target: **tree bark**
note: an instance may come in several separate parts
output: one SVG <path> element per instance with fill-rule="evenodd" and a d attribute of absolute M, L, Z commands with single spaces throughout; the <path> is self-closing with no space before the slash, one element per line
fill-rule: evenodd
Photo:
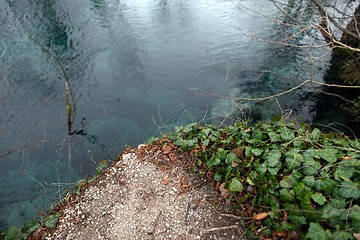
<path fill-rule="evenodd" d="M 348 30 L 347 32 L 343 32 L 342 36 L 340 40 L 343 43 L 349 46 L 356 48 L 360 47 L 360 3 L 359 5 L 355 11 L 351 20 L 347 26 L 346 29 Z M 354 34 L 349 34 L 348 31 L 352 33 Z M 356 37 L 352 36 L 354 35 L 358 36 Z"/>

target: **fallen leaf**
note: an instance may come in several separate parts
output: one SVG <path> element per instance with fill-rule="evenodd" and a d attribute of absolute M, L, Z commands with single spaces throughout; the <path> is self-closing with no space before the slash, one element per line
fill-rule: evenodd
<path fill-rule="evenodd" d="M 165 185 L 167 185 L 170 181 L 170 180 L 166 175 L 163 179 L 164 186 Z"/>
<path fill-rule="evenodd" d="M 173 146 L 169 145 L 166 145 L 162 147 L 163 154 L 168 154 L 173 150 Z"/>
<path fill-rule="evenodd" d="M 277 232 L 273 235 L 277 236 L 284 237 L 288 234 L 287 233 L 286 231 L 279 231 L 281 232 Z"/>
<path fill-rule="evenodd" d="M 243 158 L 243 149 L 239 150 L 241 149 L 235 148 L 231 150 L 233 151 L 232 152 L 237 156 L 241 158 L 242 156 Z"/>
<path fill-rule="evenodd" d="M 223 183 L 219 186 L 219 190 L 222 197 L 225 197 L 229 195 L 231 193 L 226 189 L 225 188 L 225 183 Z"/>
<path fill-rule="evenodd" d="M 260 213 L 253 216 L 253 220 L 261 220 L 267 217 L 268 215 L 268 213 L 266 212 L 262 213 Z"/>

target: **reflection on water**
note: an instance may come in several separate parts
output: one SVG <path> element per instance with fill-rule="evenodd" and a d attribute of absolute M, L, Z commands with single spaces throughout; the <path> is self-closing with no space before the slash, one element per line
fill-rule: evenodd
<path fill-rule="evenodd" d="M 291 88 L 309 77 L 309 56 L 320 57 L 326 49 L 300 49 L 258 41 L 254 37 L 278 40 L 291 37 L 296 29 L 283 23 L 291 23 L 290 19 L 283 18 L 276 8 L 266 0 L 256 1 L 222 1 L 214 0 L 184 1 L 154 0 L 150 1 L 134 0 L 117 1 L 111 0 L 53 0 L 49 1 L 31 0 L 0 0 L 0 112 L 0 153 L 1 175 L 0 196 L 1 208 L 0 227 L 21 224 L 24 219 L 36 216 L 37 212 L 45 209 L 80 178 L 94 173 L 95 163 L 105 158 L 112 159 L 127 145 L 137 145 L 155 134 L 171 130 L 172 126 L 198 121 L 221 122 L 242 107 L 256 120 L 268 118 L 290 108 L 303 120 L 311 121 L 315 113 L 314 106 L 317 100 L 306 90 L 265 102 L 234 102 L 194 93 L 209 93 L 239 97 L 261 97 Z M 65 81 L 58 61 L 63 65 L 70 81 L 70 86 L 75 95 L 77 112 L 73 128 L 76 134 L 67 137 L 67 119 L 65 99 Z M 300 4 L 286 10 L 289 16 L 305 24 L 310 23 L 313 10 L 308 6 Z M 316 44 L 320 41 L 303 34 L 290 39 L 293 44 Z M 320 81 L 328 59 L 324 57 L 316 60 L 315 78 Z M 273 22 L 261 15 L 268 15 L 280 20 Z M 56 56 L 57 62 L 48 54 Z M 305 9 L 307 14 L 298 14 Z"/>

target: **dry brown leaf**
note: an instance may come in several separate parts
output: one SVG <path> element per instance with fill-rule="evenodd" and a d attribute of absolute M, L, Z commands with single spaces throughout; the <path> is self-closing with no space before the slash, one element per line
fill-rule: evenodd
<path fill-rule="evenodd" d="M 253 220 L 261 220 L 267 217 L 268 215 L 268 213 L 266 212 L 262 213 L 260 213 L 253 216 Z"/>
<path fill-rule="evenodd" d="M 169 145 L 166 145 L 162 147 L 162 150 L 164 154 L 168 154 L 173 150 L 173 146 Z"/>
<path fill-rule="evenodd" d="M 226 189 L 225 188 L 225 183 L 223 183 L 219 186 L 219 190 L 222 197 L 225 197 L 229 195 L 231 193 Z"/>
<path fill-rule="evenodd" d="M 171 180 L 167 177 L 169 176 L 165 176 L 164 178 L 163 176 L 163 181 L 164 185 L 167 185 L 170 181 Z"/>
<path fill-rule="evenodd" d="M 237 148 L 233 148 L 235 149 L 232 149 L 232 152 L 237 156 L 241 158 L 242 156 L 243 158 L 243 149 L 241 150 Z"/>
<path fill-rule="evenodd" d="M 284 237 L 287 236 L 287 232 L 285 231 L 282 231 L 274 233 L 275 237 L 276 236 Z"/>

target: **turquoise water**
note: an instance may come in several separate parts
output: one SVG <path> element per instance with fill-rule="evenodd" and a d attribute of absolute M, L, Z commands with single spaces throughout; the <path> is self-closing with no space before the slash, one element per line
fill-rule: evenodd
<path fill-rule="evenodd" d="M 291 37 L 298 29 L 281 23 L 290 23 L 268 0 L 250 1 L 200 0 L 196 1 L 136 0 L 117 1 L 113 0 L 0 0 L 0 177 L 0 228 L 17 225 L 45 210 L 79 179 L 94 174 L 96 163 L 104 159 L 114 160 L 117 154 L 127 146 L 136 146 L 154 135 L 171 130 L 173 126 L 194 122 L 209 122 L 220 125 L 228 118 L 251 118 L 255 120 L 268 119 L 275 115 L 287 115 L 308 122 L 313 121 L 317 113 L 316 105 L 317 97 L 312 90 L 306 89 L 268 101 L 256 102 L 234 102 L 209 95 L 213 94 L 237 97 L 256 97 L 267 96 L 291 88 L 312 76 L 320 82 L 328 65 L 328 48 L 296 48 L 272 44 L 255 38 L 279 40 Z M 71 129 L 77 133 L 68 137 L 67 114 L 65 96 L 65 79 L 59 63 L 64 67 L 75 99 L 76 115 Z M 284 10 L 304 24 L 316 22 L 316 12 L 304 3 L 300 3 Z M 323 43 L 321 37 L 313 33 L 297 35 L 289 41 L 294 44 L 315 46 Z M 280 21 L 271 21 L 263 16 L 269 16 Z M 309 65 L 315 58 L 314 65 Z M 307 13 L 302 16 L 299 11 Z"/>

